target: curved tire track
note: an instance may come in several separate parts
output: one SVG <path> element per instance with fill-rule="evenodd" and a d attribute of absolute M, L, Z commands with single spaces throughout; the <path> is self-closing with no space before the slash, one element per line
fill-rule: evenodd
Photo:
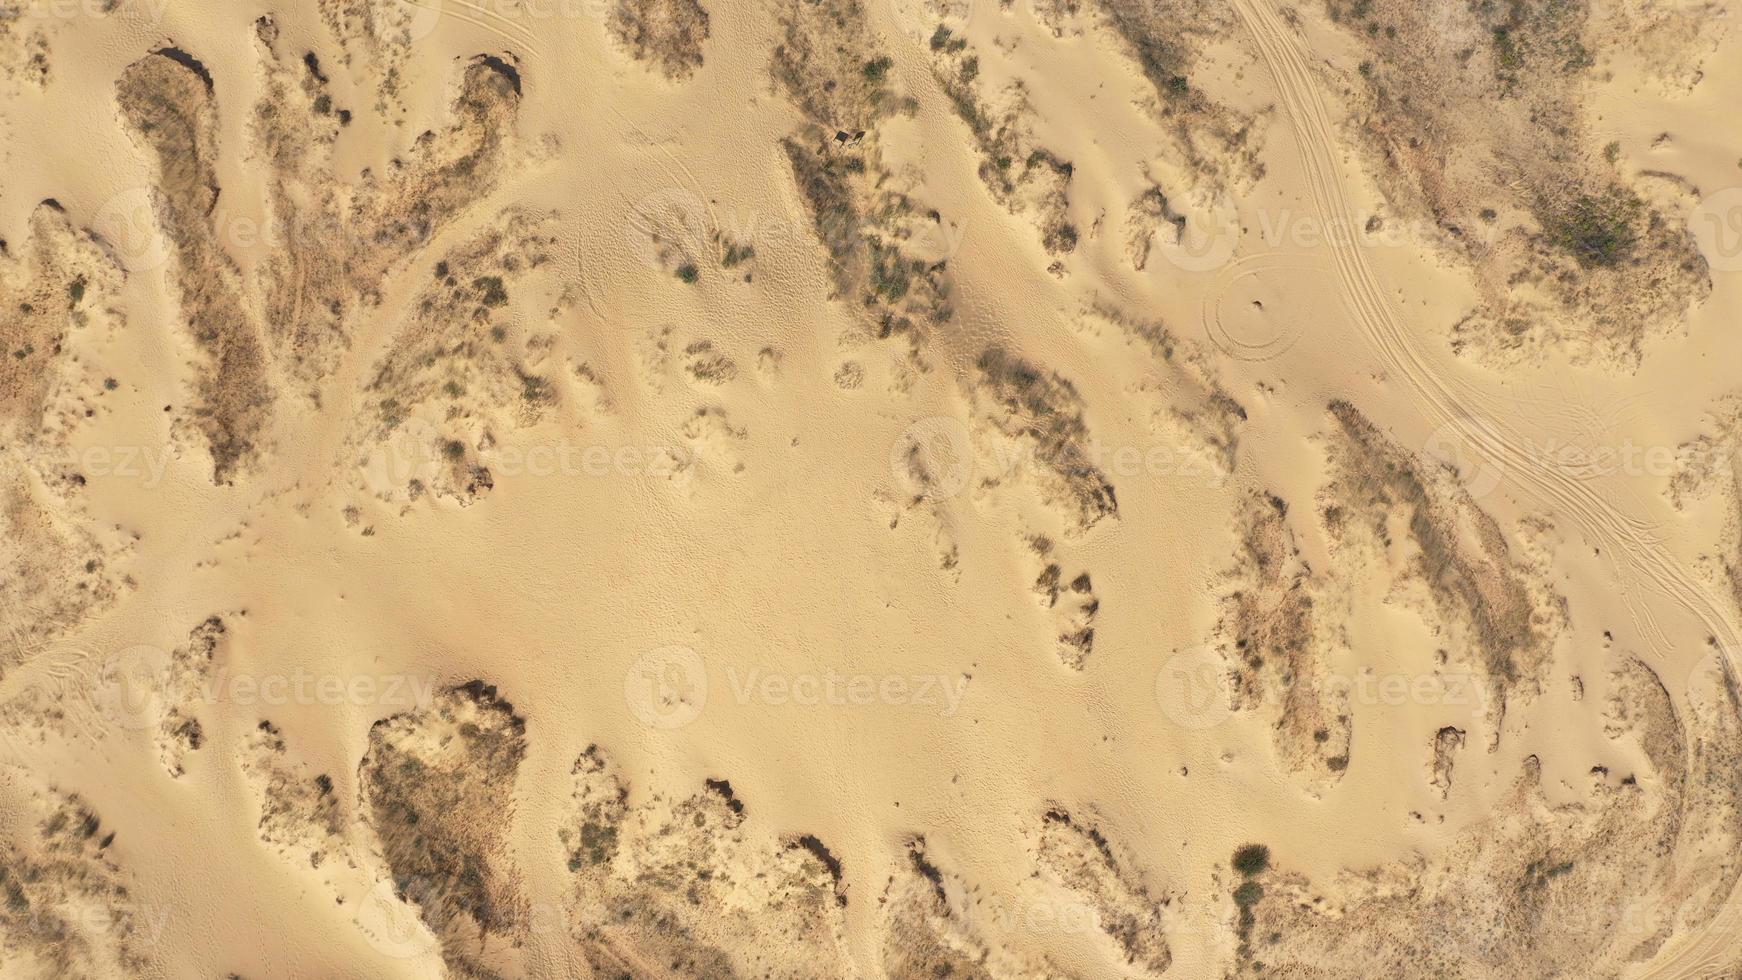
<path fill-rule="evenodd" d="M 1403 378 L 1431 424 L 1475 416 L 1490 424 L 1478 427 L 1473 442 L 1503 466 L 1525 493 L 1570 518 L 1588 537 L 1602 544 L 1625 603 L 1635 585 L 1668 598 L 1684 608 L 1720 643 L 1732 671 L 1739 669 L 1732 652 L 1741 649 L 1727 611 L 1665 551 L 1653 525 L 1622 513 L 1584 482 L 1537 461 L 1504 422 L 1506 410 L 1472 413 L 1466 403 L 1498 408 L 1493 397 L 1462 381 L 1449 383 L 1434 372 L 1390 308 L 1358 244 L 1335 239 L 1330 243 L 1335 267 L 1361 331 L 1390 368 Z M 1281 25 L 1278 13 L 1261 0 L 1234 0 L 1234 9 L 1252 37 L 1278 89 L 1294 127 L 1303 173 L 1323 218 L 1351 223 L 1355 220 L 1331 152 L 1333 128 L 1302 51 Z M 1742 945 L 1742 900 L 1735 894 L 1697 936 L 1684 937 L 1638 976 L 1707 977 L 1731 967 L 1729 953 Z M 1638 603 L 1626 602 L 1636 625 L 1660 652 L 1669 642 L 1653 617 Z"/>

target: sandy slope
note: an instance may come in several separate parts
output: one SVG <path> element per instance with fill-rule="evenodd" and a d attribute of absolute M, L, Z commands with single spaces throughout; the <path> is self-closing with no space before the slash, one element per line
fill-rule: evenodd
<path fill-rule="evenodd" d="M 1720 3 L 1480 4 L 1431 16 L 1390 4 L 641 0 L 334 0 L 297 4 L 98 1 L 0 7 L 0 732 L 0 976 L 1742 976 L 1742 946 L 1742 519 L 1734 323 L 1742 296 L 1742 148 L 1723 123 L 1742 86 L 1731 20 Z"/>

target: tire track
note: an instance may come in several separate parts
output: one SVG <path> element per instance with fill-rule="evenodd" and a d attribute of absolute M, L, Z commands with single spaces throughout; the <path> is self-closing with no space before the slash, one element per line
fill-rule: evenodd
<path fill-rule="evenodd" d="M 1469 434 L 1472 442 L 1514 478 L 1524 492 L 1572 519 L 1582 531 L 1609 551 L 1611 567 L 1631 573 L 1617 576 L 1624 596 L 1631 594 L 1629 579 L 1683 607 L 1729 649 L 1738 645 L 1727 614 L 1706 595 L 1704 588 L 1664 552 L 1654 524 L 1623 514 L 1582 481 L 1538 462 L 1518 436 L 1501 420 L 1511 411 L 1495 404 L 1497 399 L 1461 381 L 1454 387 L 1431 369 L 1390 308 L 1358 244 L 1333 237 L 1331 255 L 1359 327 L 1390 369 L 1406 380 L 1429 421 L 1446 425 L 1468 417 L 1483 420 Z M 1351 223 L 1355 220 L 1330 151 L 1332 126 L 1303 56 L 1279 24 L 1275 12 L 1252 0 L 1236 0 L 1235 8 L 1259 48 L 1297 128 L 1296 142 L 1309 188 L 1324 217 Z M 1641 620 L 1637 604 L 1629 603 L 1631 613 L 1644 634 L 1659 637 L 1653 646 L 1665 647 L 1662 631 Z M 1465 405 L 1486 403 L 1490 412 L 1469 411 Z"/>
<path fill-rule="evenodd" d="M 506 41 L 535 48 L 537 44 L 536 37 L 530 29 L 511 18 L 465 0 L 399 0 L 405 6 L 434 13 L 437 17 L 449 16 L 497 36 Z M 449 10 L 450 5 L 470 12 L 473 16 Z"/>
<path fill-rule="evenodd" d="M 1362 331 L 1386 364 L 1406 380 L 1429 421 L 1447 423 L 1480 416 L 1471 441 L 1514 476 L 1527 494 L 1571 517 L 1584 533 L 1607 549 L 1607 564 L 1636 625 L 1660 652 L 1669 643 L 1650 611 L 1631 601 L 1630 581 L 1679 604 L 1718 640 L 1729 669 L 1736 672 L 1737 635 L 1726 610 L 1713 601 L 1704 587 L 1667 554 L 1653 524 L 1624 515 L 1582 481 L 1538 463 L 1500 420 L 1506 413 L 1495 398 L 1460 380 L 1455 388 L 1431 370 L 1394 315 L 1357 243 L 1333 237 L 1331 250 L 1346 297 Z M 1305 59 L 1272 10 L 1258 0 L 1235 0 L 1234 8 L 1256 44 L 1288 110 L 1304 174 L 1322 217 L 1355 221 L 1331 152 L 1333 128 Z M 1671 951 L 1636 976 L 1718 977 L 1742 940 L 1742 904 L 1734 894 L 1697 936 L 1679 938 Z M 1465 404 L 1485 405 L 1491 410 L 1478 416 L 1464 409 Z"/>

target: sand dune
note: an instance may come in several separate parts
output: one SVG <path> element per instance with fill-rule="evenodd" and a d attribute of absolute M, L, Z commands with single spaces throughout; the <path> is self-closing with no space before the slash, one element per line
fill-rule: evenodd
<path fill-rule="evenodd" d="M 322 0 L 318 3 L 0 2 L 0 976 L 729 977 L 1742 977 L 1742 403 L 1732 322 L 1742 297 L 1742 146 L 1725 122 L 1742 82 L 1725 0 L 1415 3 L 1158 0 Z"/>

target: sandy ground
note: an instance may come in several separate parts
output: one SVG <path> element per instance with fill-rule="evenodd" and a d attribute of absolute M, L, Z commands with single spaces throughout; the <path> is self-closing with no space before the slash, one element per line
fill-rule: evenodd
<path fill-rule="evenodd" d="M 884 0 L 322 0 L 300 4 L 203 0 L 0 1 L 0 711 L 0 976 L 1742 977 L 1742 535 L 1736 323 L 1742 300 L 1741 40 L 1722 1 L 1418 5 Z"/>

